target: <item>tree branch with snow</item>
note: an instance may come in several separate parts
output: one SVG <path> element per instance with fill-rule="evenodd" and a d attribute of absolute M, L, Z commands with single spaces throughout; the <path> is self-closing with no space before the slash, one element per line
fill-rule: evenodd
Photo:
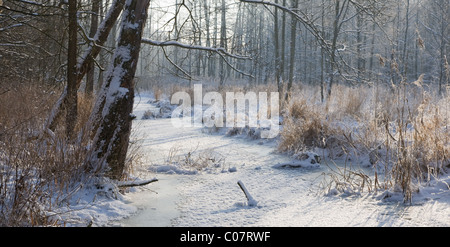
<path fill-rule="evenodd" d="M 228 61 L 227 62 L 226 56 L 235 59 L 246 60 L 252 60 L 251 56 L 238 55 L 227 52 L 225 48 L 219 47 L 208 47 L 196 45 L 192 45 L 181 43 L 177 41 L 158 41 L 147 39 L 141 39 L 142 43 L 160 47 L 174 46 L 186 49 L 195 50 L 199 50 L 218 54 L 225 63 L 231 68 L 235 71 L 245 76 L 253 78 L 254 76 L 244 72 L 236 68 Z M 184 73 L 189 78 L 193 78 L 179 66 L 177 65 L 165 54 L 166 57 L 169 61 L 172 64 L 178 69 Z"/>

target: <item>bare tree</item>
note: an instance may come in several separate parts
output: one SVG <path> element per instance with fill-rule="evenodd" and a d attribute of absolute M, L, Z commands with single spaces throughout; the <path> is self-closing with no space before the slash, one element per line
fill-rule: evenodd
<path fill-rule="evenodd" d="M 124 8 L 118 45 L 114 54 L 113 63 L 110 67 L 109 71 L 97 100 L 89 121 L 89 125 L 93 126 L 92 131 L 95 135 L 92 148 L 92 156 L 88 161 L 88 167 L 93 170 L 98 171 L 108 171 L 109 177 L 119 180 L 122 178 L 125 166 L 125 160 L 127 153 L 131 129 L 134 92 L 134 78 L 140 51 L 143 28 L 146 22 L 147 16 L 147 9 L 151 0 L 127 0 Z"/>
<path fill-rule="evenodd" d="M 290 97 L 291 89 L 293 84 L 294 78 L 295 58 L 296 41 L 297 27 L 297 22 L 296 18 L 291 18 L 291 27 L 290 48 L 290 52 L 289 79 L 287 87 L 287 91 L 286 93 L 285 100 L 288 100 Z M 299 6 L 299 0 L 292 0 L 294 12 Z"/>
<path fill-rule="evenodd" d="M 222 47 L 227 50 L 227 39 L 226 30 L 227 32 L 226 25 L 226 9 L 225 0 L 221 0 L 221 20 L 220 39 L 220 47 Z M 219 71 L 220 75 L 219 90 L 223 88 L 226 75 L 226 71 L 224 65 L 224 61 L 222 58 L 219 63 Z"/>
<path fill-rule="evenodd" d="M 108 37 L 110 32 L 116 21 L 122 11 L 124 4 L 125 0 L 115 0 L 111 5 L 110 10 L 97 31 L 93 38 L 90 42 L 88 48 L 86 48 L 83 54 L 77 63 L 76 72 L 77 73 L 76 84 L 71 86 L 77 90 L 80 86 L 82 80 L 86 74 L 89 66 L 90 59 L 95 59 L 100 52 L 104 43 L 105 43 Z M 44 128 L 44 132 L 49 129 L 51 130 L 55 128 L 58 122 L 58 120 L 70 102 L 68 103 L 69 87 L 67 86 L 56 103 L 53 107 L 52 111 L 46 123 Z M 75 90 L 71 88 L 70 90 Z M 73 91 L 70 92 L 73 94 Z"/>
<path fill-rule="evenodd" d="M 65 124 L 66 122 L 66 136 L 71 139 L 77 118 L 77 108 L 78 102 L 77 89 L 77 41 L 78 43 L 77 34 L 77 0 L 69 0 L 68 5 L 69 30 L 68 47 L 67 80 L 67 100 L 66 107 L 67 107 Z"/>
<path fill-rule="evenodd" d="M 90 28 L 89 37 L 90 39 L 94 38 L 94 36 L 98 28 L 99 17 L 100 7 L 101 0 L 93 0 L 92 2 L 91 15 Z M 92 57 L 87 58 L 90 60 L 88 66 L 86 78 L 86 86 L 85 90 L 86 94 L 92 96 L 94 89 L 95 63 L 94 58 Z"/>

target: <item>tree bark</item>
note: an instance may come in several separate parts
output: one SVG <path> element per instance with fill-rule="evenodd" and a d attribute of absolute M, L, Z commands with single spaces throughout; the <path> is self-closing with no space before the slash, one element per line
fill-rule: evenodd
<path fill-rule="evenodd" d="M 209 47 L 211 46 L 210 26 L 210 16 L 209 9 L 208 0 L 204 0 L 203 5 L 204 3 L 204 13 L 206 25 L 206 46 Z M 207 62 L 208 72 L 208 76 L 211 77 L 212 75 L 212 65 L 211 58 L 208 58 L 207 61 L 205 60 L 206 64 Z M 204 66 L 206 67 L 205 64 Z M 204 74 L 205 76 L 205 71 Z"/>
<path fill-rule="evenodd" d="M 94 57 L 93 59 L 91 55 L 88 59 L 89 59 L 88 67 L 86 77 L 86 84 L 85 93 L 90 96 L 94 95 L 93 94 L 94 88 L 94 78 L 95 74 L 94 63 Z M 92 2 L 91 17 L 90 34 L 89 32 L 90 37 L 88 38 L 94 38 L 94 36 L 98 28 L 98 19 L 100 7 L 100 1 L 102 0 L 93 0 Z"/>
<path fill-rule="evenodd" d="M 221 5 L 221 19 L 220 42 L 220 46 L 226 50 L 227 50 L 226 30 L 226 15 L 225 0 L 222 0 Z M 219 87 L 219 91 L 223 90 L 226 73 L 224 65 L 224 61 L 222 58 L 219 63 L 220 78 Z"/>
<path fill-rule="evenodd" d="M 287 90 L 285 98 L 286 102 L 290 98 L 291 94 L 291 90 L 294 78 L 294 71 L 295 65 L 294 67 L 295 62 L 296 32 L 296 28 L 297 22 L 296 18 L 292 17 L 291 18 L 291 30 L 290 51 L 290 56 L 289 75 L 289 79 L 287 87 Z M 299 5 L 299 0 L 293 0 L 293 7 L 295 11 L 298 7 Z"/>
<path fill-rule="evenodd" d="M 405 82 L 407 78 L 408 63 L 407 58 L 408 60 L 408 53 L 407 49 L 408 39 L 409 21 L 409 15 L 410 5 L 410 1 L 408 0 L 406 2 L 406 11 L 405 22 L 406 22 L 404 38 L 403 51 L 402 55 L 403 69 L 403 75 Z"/>
<path fill-rule="evenodd" d="M 150 0 L 127 0 L 125 5 L 118 44 L 114 56 L 112 64 L 97 100 L 89 121 L 95 134 L 93 141 L 93 151 L 91 159 L 88 162 L 88 167 L 97 172 L 105 172 L 108 177 L 118 180 L 122 179 L 124 172 L 132 121 L 131 115 L 133 106 L 134 94 L 134 78 L 139 57 L 143 28 L 145 24 L 147 16 L 147 11 Z"/>
<path fill-rule="evenodd" d="M 93 42 L 91 42 L 89 46 L 81 57 L 76 66 L 76 82 L 73 86 L 77 91 L 79 87 L 83 78 L 86 74 L 88 70 L 89 58 L 95 59 L 100 52 L 103 45 L 106 41 L 112 28 L 117 20 L 119 16 L 122 11 L 125 0 L 116 0 L 111 4 L 110 10 L 94 36 Z M 70 90 L 74 89 L 67 86 L 56 103 L 53 107 L 50 115 L 46 123 L 44 132 L 48 129 L 55 129 L 59 119 L 62 115 L 67 105 L 70 105 L 68 101 L 68 95 Z"/>
<path fill-rule="evenodd" d="M 286 47 L 286 12 L 283 11 L 282 15 L 282 19 L 281 38 L 281 48 L 280 59 L 281 57 L 280 66 L 280 78 L 282 85 L 284 82 L 285 75 Z M 283 6 L 286 6 L 286 0 L 283 0 Z M 280 97 L 281 99 L 282 95 L 280 92 Z"/>
<path fill-rule="evenodd" d="M 363 47 L 363 36 L 362 32 L 363 26 L 363 13 L 357 8 L 356 7 L 357 15 L 356 13 L 357 31 L 356 36 L 357 42 L 356 46 L 357 54 L 357 81 L 360 82 L 362 81 L 364 74 L 364 69 L 365 71 L 364 65 L 364 61 L 362 53 Z"/>
<path fill-rule="evenodd" d="M 275 7 L 274 14 L 274 45 L 275 53 L 274 51 L 275 57 L 275 75 L 279 94 L 281 95 L 282 87 L 281 83 L 280 66 L 281 61 L 280 60 L 280 53 L 279 36 L 278 9 L 279 8 Z M 275 0 L 275 4 L 278 4 L 278 0 Z"/>
<path fill-rule="evenodd" d="M 77 0 L 69 0 L 68 5 L 68 16 L 69 22 L 68 33 L 68 52 L 67 75 L 67 100 L 66 107 L 67 107 L 65 123 L 66 123 L 66 137 L 70 139 L 72 137 L 74 129 L 76 124 L 77 114 L 77 88 L 76 84 L 77 76 Z"/>

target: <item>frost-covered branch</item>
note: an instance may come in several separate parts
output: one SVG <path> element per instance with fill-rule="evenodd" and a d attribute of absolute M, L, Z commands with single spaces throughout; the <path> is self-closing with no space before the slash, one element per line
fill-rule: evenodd
<path fill-rule="evenodd" d="M 78 71 L 78 86 L 80 85 L 83 78 L 87 71 L 89 63 L 89 58 L 95 58 L 100 52 L 103 45 L 106 41 L 113 26 L 121 13 L 126 0 L 115 0 L 111 6 L 109 11 L 107 15 L 103 21 L 100 25 L 99 28 L 94 36 L 91 41 L 92 41 L 89 46 L 85 51 L 78 63 L 77 67 Z"/>
<path fill-rule="evenodd" d="M 191 45 L 185 44 L 175 41 L 156 41 L 148 39 L 142 39 L 142 43 L 148 44 L 150 45 L 163 47 L 168 46 L 174 46 L 187 49 L 195 50 L 199 50 L 211 52 L 216 53 L 237 59 L 250 59 L 251 61 L 251 57 L 247 56 L 232 54 L 226 51 L 224 48 L 220 47 L 208 47 L 196 45 Z"/>
<path fill-rule="evenodd" d="M 185 44 L 175 41 L 156 41 L 148 39 L 142 39 L 141 42 L 147 44 L 154 46 L 158 46 L 162 48 L 169 46 L 174 46 L 186 49 L 194 50 L 198 50 L 210 52 L 218 54 L 225 62 L 227 65 L 235 71 L 245 76 L 253 78 L 253 76 L 238 69 L 228 62 L 226 58 L 227 57 L 244 60 L 245 59 L 251 60 L 252 58 L 248 56 L 238 55 L 227 52 L 224 48 L 220 47 L 208 47 L 196 45 L 191 45 Z M 192 78 L 190 75 L 172 61 L 167 55 L 163 49 L 165 56 L 169 61 L 172 64 L 184 74 L 190 78 Z"/>

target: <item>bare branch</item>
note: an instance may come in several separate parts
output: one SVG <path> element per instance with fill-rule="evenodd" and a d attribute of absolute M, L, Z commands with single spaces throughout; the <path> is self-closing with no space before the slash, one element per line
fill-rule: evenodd
<path fill-rule="evenodd" d="M 175 67 L 180 71 L 188 78 L 185 79 L 191 80 L 193 79 L 191 75 L 183 69 L 173 61 L 170 58 L 166 52 L 164 48 L 164 46 L 162 46 L 163 53 L 166 59 Z"/>
<path fill-rule="evenodd" d="M 287 12 L 293 16 L 304 25 L 309 32 L 314 36 L 319 43 L 322 48 L 329 54 L 331 54 L 331 48 L 327 41 L 322 37 L 322 33 L 319 28 L 315 25 L 313 21 L 309 19 L 308 15 L 304 13 L 298 9 L 294 10 L 285 6 L 275 3 L 269 1 L 259 0 L 239 0 L 239 1 L 247 3 L 261 4 L 271 6 L 273 6 L 283 11 Z"/>
<path fill-rule="evenodd" d="M 232 54 L 228 52 L 223 48 L 219 47 L 218 48 L 212 47 L 208 47 L 196 45 L 191 45 L 185 44 L 175 41 L 156 41 L 148 39 L 142 39 L 142 43 L 148 44 L 150 45 L 163 47 L 168 46 L 176 46 L 182 48 L 194 50 L 201 50 L 216 53 L 237 59 L 247 59 L 251 60 L 252 58 L 248 56 L 247 56 Z"/>
<path fill-rule="evenodd" d="M 254 76 L 237 69 L 232 65 L 228 62 L 225 56 L 230 57 L 236 59 L 246 59 L 250 60 L 253 58 L 246 56 L 238 55 L 227 52 L 224 48 L 218 47 L 219 48 L 212 47 L 208 47 L 196 45 L 191 45 L 185 44 L 175 41 L 156 41 L 148 39 L 142 39 L 141 42 L 149 45 L 158 46 L 163 48 L 167 46 L 174 46 L 186 49 L 206 51 L 218 54 L 225 62 L 227 65 L 235 71 L 245 76 L 249 77 L 254 78 Z M 193 77 L 172 61 L 167 55 L 164 49 L 163 50 L 164 54 L 168 61 L 184 74 L 190 79 Z"/>
<path fill-rule="evenodd" d="M 101 24 L 88 48 L 85 51 L 81 58 L 78 62 L 77 67 L 77 84 L 76 86 L 78 89 L 84 76 L 87 72 L 90 58 L 95 58 L 100 53 L 102 45 L 105 43 L 114 24 L 122 11 L 123 7 L 125 3 L 125 0 L 115 0 L 112 4 L 109 12 Z M 53 108 L 49 117 L 46 122 L 45 129 L 53 129 L 55 126 L 55 121 L 61 115 L 63 108 L 66 103 L 67 93 L 67 86 L 64 91 Z"/>

